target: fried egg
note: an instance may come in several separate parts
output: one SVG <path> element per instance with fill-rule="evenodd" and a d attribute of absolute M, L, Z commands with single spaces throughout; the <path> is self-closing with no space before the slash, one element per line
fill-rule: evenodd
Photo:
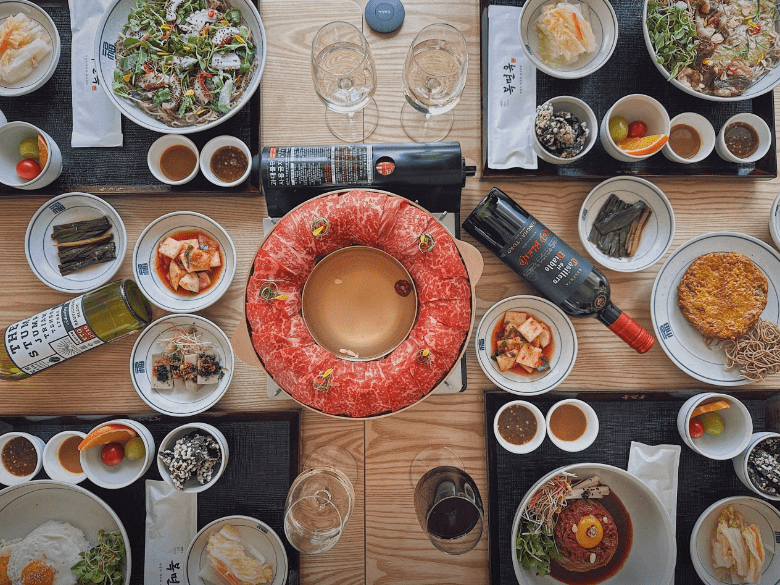
<path fill-rule="evenodd" d="M 58 523 L 46 523 L 15 545 L 8 560 L 7 573 L 12 585 L 75 585 L 77 580 L 70 568 L 80 560 L 79 554 L 85 542 L 88 550 L 89 545 L 81 531 L 71 526 Z"/>
<path fill-rule="evenodd" d="M 0 585 L 12 585 L 7 573 L 7 568 L 11 554 L 17 545 L 23 539 L 15 539 L 8 541 L 0 541 Z"/>

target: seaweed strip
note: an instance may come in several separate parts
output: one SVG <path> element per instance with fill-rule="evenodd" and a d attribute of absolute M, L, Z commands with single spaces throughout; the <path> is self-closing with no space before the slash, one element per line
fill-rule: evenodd
<path fill-rule="evenodd" d="M 52 238 L 59 243 L 65 243 L 88 239 L 99 235 L 111 229 L 112 226 L 106 215 L 101 216 L 103 217 L 93 219 L 80 221 L 67 224 L 62 224 L 53 226 Z"/>

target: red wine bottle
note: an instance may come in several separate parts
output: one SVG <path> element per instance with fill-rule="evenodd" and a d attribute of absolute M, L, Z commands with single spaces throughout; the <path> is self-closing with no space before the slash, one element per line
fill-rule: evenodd
<path fill-rule="evenodd" d="M 593 314 L 612 331 L 639 353 L 646 353 L 656 341 L 648 332 L 610 301 L 610 286 L 605 276 L 580 254 L 570 247 L 501 190 L 494 187 L 465 220 L 462 225 L 465 230 L 497 256 L 539 292 L 571 315 L 580 316 Z"/>

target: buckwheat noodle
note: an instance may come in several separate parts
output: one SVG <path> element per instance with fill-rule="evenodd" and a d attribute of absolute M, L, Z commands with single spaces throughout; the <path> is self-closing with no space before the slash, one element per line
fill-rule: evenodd
<path fill-rule="evenodd" d="M 726 368 L 730 371 L 738 368 L 745 378 L 754 382 L 760 382 L 768 375 L 780 372 L 780 325 L 762 319 L 745 334 L 736 340 L 726 340 L 723 344 L 726 356 Z"/>

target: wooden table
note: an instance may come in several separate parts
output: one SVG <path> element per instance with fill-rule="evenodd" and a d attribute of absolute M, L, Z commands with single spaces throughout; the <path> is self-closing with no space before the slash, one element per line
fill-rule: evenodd
<path fill-rule="evenodd" d="M 431 397 L 402 413 L 366 422 L 335 419 L 303 409 L 301 461 L 318 446 L 337 443 L 351 451 L 358 465 L 355 511 L 340 542 L 327 554 L 302 558 L 302 582 L 322 585 L 375 584 L 479 584 L 488 582 L 487 536 L 468 554 L 450 558 L 432 547 L 416 521 L 409 467 L 416 454 L 428 445 L 447 444 L 458 453 L 487 501 L 482 391 L 492 387 L 478 365 L 471 340 L 467 352 L 468 386 L 466 393 Z M 268 63 L 261 85 L 263 145 L 335 143 L 324 122 L 324 107 L 314 95 L 309 69 L 309 45 L 318 27 L 340 18 L 360 25 L 364 0 L 260 0 L 261 12 L 269 39 Z M 379 75 L 376 97 L 380 112 L 379 127 L 369 142 L 407 142 L 399 122 L 402 97 L 401 73 L 405 54 L 414 35 L 426 24 L 445 20 L 460 29 L 469 41 L 469 79 L 460 104 L 454 109 L 455 125 L 448 139 L 460 141 L 467 162 L 480 168 L 479 19 L 477 0 L 406 0 L 406 21 L 398 33 L 380 36 L 363 27 L 374 54 Z M 133 337 L 100 349 L 21 382 L 0 382 L 0 414 L 28 415 L 75 413 L 129 414 L 150 411 L 133 390 L 127 365 Z M 223 299 L 203 313 L 231 335 L 242 316 L 242 297 L 246 275 L 261 238 L 265 204 L 262 197 L 154 195 L 135 197 L 106 195 L 126 223 L 129 246 L 133 246 L 146 224 L 165 213 L 187 209 L 212 216 L 232 235 L 238 254 L 236 279 Z M 579 341 L 579 353 L 575 368 L 559 389 L 570 391 L 601 390 L 639 392 L 697 388 L 704 386 L 675 367 L 658 345 L 645 355 L 636 354 L 593 318 L 574 321 Z M 771 243 L 768 227 L 769 208 L 780 182 L 724 181 L 693 182 L 673 178 L 654 181 L 670 198 L 678 224 L 671 251 L 694 236 L 717 229 L 743 232 Z M 3 197 L 3 261 L 0 274 L 0 323 L 4 326 L 66 300 L 67 296 L 44 287 L 28 268 L 22 244 L 28 221 L 45 199 L 32 192 Z M 497 184 L 580 252 L 575 220 L 583 198 L 596 183 L 564 182 Z M 264 373 L 238 362 L 231 386 L 216 410 L 300 409 L 292 400 L 268 400 Z M 651 287 L 660 263 L 640 273 L 627 274 L 605 271 L 612 285 L 614 302 L 651 332 L 649 304 Z M 482 247 L 486 267 L 477 287 L 477 322 L 490 306 L 509 295 L 534 293 L 532 289 Z M 462 209 L 468 213 L 494 184 L 469 179 L 462 197 Z M 117 277 L 131 277 L 129 253 Z M 769 389 L 778 384 L 776 379 L 747 388 Z"/>

